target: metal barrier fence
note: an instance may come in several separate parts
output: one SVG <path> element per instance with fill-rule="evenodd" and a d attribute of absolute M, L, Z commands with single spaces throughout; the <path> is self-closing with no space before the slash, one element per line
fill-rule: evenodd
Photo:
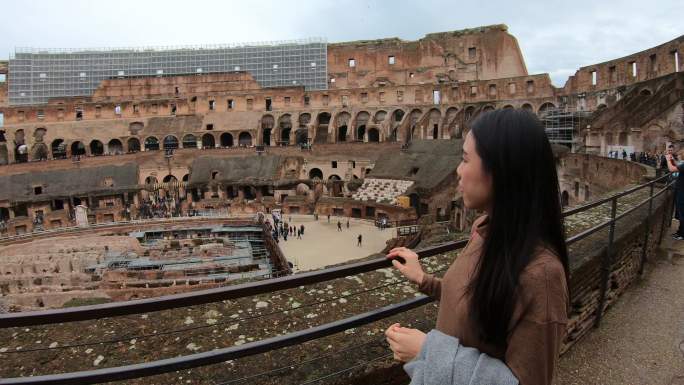
<path fill-rule="evenodd" d="M 138 378 L 188 369 L 267 352 L 317 339 L 386 318 L 432 302 L 432 298 L 421 296 L 322 325 L 242 345 L 139 364 L 51 375 L 0 379 L 0 385 L 17 384 L 89 384 Z M 262 281 L 154 298 L 71 308 L 20 313 L 0 314 L 0 328 L 19 327 L 79 321 L 143 313 L 233 299 L 303 286 L 389 267 L 392 263 L 384 257 L 373 260 Z M 565 217 L 586 211 L 607 203 L 611 204 L 610 219 L 570 237 L 565 241 L 570 245 L 608 227 L 607 251 L 602 258 L 600 299 L 594 324 L 599 325 L 605 304 L 614 244 L 616 221 L 648 205 L 645 230 L 646 241 L 642 249 L 639 274 L 643 274 L 653 210 L 653 201 L 665 193 L 671 197 L 673 183 L 668 183 L 667 175 L 611 196 L 564 212 Z M 417 251 L 421 259 L 461 249 L 467 244 L 467 240 L 459 240 Z M 650 196 L 621 214 L 617 214 L 618 199 L 648 188 Z M 663 213 L 663 224 L 671 213 L 671 200 L 665 200 L 667 206 Z M 656 185 L 663 187 L 655 193 Z"/>

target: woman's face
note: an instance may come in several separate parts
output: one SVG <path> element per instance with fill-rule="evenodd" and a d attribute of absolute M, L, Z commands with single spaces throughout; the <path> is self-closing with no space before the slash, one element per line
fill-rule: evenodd
<path fill-rule="evenodd" d="M 492 182 L 491 175 L 485 172 L 483 167 L 482 160 L 476 150 L 476 146 L 474 137 L 470 131 L 466 136 L 463 146 L 463 158 L 457 169 L 457 173 L 459 178 L 458 189 L 462 194 L 465 207 L 472 209 L 489 211 L 493 199 Z"/>

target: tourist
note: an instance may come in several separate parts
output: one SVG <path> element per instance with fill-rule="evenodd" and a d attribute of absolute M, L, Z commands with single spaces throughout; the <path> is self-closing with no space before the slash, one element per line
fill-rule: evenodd
<path fill-rule="evenodd" d="M 340 221 L 338 220 L 337 224 L 337 228 L 338 232 L 341 232 L 342 230 L 342 226 Z"/>
<path fill-rule="evenodd" d="M 302 233 L 301 229 L 298 229 L 297 232 L 297 239 L 302 239 Z"/>
<path fill-rule="evenodd" d="M 304 234 L 305 228 L 303 224 L 300 225 L 300 230 L 302 235 Z"/>
<path fill-rule="evenodd" d="M 327 218 L 328 223 L 330 223 L 330 213 L 329 215 L 328 213 Z"/>
<path fill-rule="evenodd" d="M 674 156 L 671 148 L 669 148 L 666 157 L 668 164 L 668 169 L 670 172 L 677 173 L 675 188 L 675 217 L 679 222 L 678 230 L 672 234 L 673 239 L 678 240 L 684 240 L 684 162 L 677 162 Z"/>
<path fill-rule="evenodd" d="M 526 385 L 547 385 L 552 383 L 568 322 L 569 292 L 567 283 L 568 262 L 556 164 L 550 143 L 538 118 L 526 110 L 502 109 L 481 114 L 473 123 L 463 143 L 463 159 L 457 170 L 464 207 L 485 213 L 473 223 L 469 244 L 454 261 L 442 279 L 424 273 L 416 253 L 404 247 L 392 249 L 387 256 L 405 277 L 417 284 L 420 291 L 440 300 L 435 330 L 426 335 L 422 331 L 393 324 L 385 332 L 395 359 L 409 363 L 404 367 L 411 377 L 417 371 L 447 365 L 448 370 L 473 370 L 471 379 L 497 372 L 500 383 L 518 383 Z M 473 361 L 444 361 L 459 356 L 454 353 L 462 349 L 459 344 L 478 353 Z M 434 383 L 453 383 L 451 377 L 441 381 L 435 379 Z M 434 347 L 447 349 L 438 353 Z"/>
<path fill-rule="evenodd" d="M 357 246 L 360 247 L 362 246 L 362 236 L 360 233 L 357 238 Z"/>
<path fill-rule="evenodd" d="M 348 217 L 346 223 L 346 228 L 348 229 L 350 228 L 350 224 L 349 219 Z"/>

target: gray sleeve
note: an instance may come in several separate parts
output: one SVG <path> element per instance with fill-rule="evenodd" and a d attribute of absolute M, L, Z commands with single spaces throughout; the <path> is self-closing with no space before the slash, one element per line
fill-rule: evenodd
<path fill-rule="evenodd" d="M 428 333 L 419 355 L 412 361 L 404 365 L 404 369 L 411 378 L 411 385 L 518 385 L 518 380 L 503 362 L 480 352 L 477 349 L 461 346 L 458 339 L 435 330 Z"/>

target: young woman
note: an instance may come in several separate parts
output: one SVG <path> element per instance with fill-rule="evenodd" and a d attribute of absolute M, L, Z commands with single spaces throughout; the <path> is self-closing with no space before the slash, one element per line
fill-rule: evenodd
<path fill-rule="evenodd" d="M 387 256 L 401 273 L 419 286 L 420 291 L 439 300 L 436 329 L 440 334 L 455 337 L 454 343 L 474 349 L 504 363 L 521 385 L 551 384 L 561 345 L 566 332 L 569 303 L 568 283 L 568 261 L 555 160 L 545 130 L 535 116 L 523 110 L 504 109 L 486 113 L 477 118 L 463 143 L 463 159 L 457 170 L 464 206 L 485 213 L 475 221 L 468 244 L 440 279 L 424 272 L 415 252 L 405 248 L 392 249 Z M 420 354 L 422 359 L 438 359 L 439 354 L 425 354 L 426 335 L 420 331 L 395 324 L 387 328 L 386 335 L 396 359 L 406 362 L 413 360 Z M 426 361 L 425 370 L 429 371 L 432 363 Z"/>

